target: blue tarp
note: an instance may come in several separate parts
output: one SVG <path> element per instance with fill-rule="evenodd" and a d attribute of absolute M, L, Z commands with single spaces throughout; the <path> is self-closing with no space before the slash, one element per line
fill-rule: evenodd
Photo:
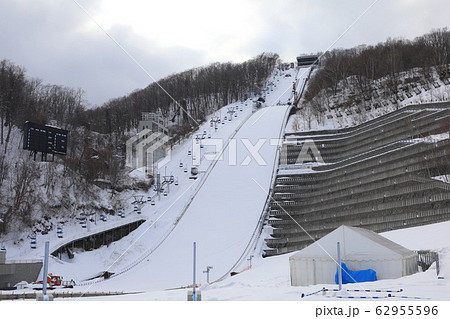
<path fill-rule="evenodd" d="M 349 270 L 345 263 L 341 263 L 342 271 L 342 284 L 359 282 L 376 281 L 377 281 L 376 271 L 372 269 L 361 270 L 355 271 Z M 338 283 L 338 272 L 339 268 L 338 266 L 336 272 L 335 277 L 335 281 L 337 285 Z"/>

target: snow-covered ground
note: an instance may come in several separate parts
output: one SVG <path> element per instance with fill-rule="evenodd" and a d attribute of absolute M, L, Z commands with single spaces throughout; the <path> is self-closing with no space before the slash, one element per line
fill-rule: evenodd
<path fill-rule="evenodd" d="M 254 300 L 258 301 L 327 301 L 327 302 L 340 300 L 333 293 L 319 294 L 301 298 L 301 294 L 307 294 L 318 291 L 324 287 L 328 289 L 336 289 L 337 285 L 317 285 L 305 287 L 290 287 L 289 266 L 289 254 L 277 256 L 266 258 L 255 256 L 252 260 L 252 268 L 213 284 L 201 286 L 202 300 L 209 301 L 250 301 Z M 413 275 L 397 279 L 383 280 L 373 282 L 343 285 L 345 289 L 374 289 L 403 290 L 397 295 L 405 297 L 414 297 L 423 298 L 418 300 L 428 300 L 441 301 L 450 300 L 450 238 L 447 233 L 450 228 L 450 222 L 435 224 L 388 232 L 381 234 L 385 237 L 413 250 L 430 249 L 438 251 L 440 260 L 440 278 L 439 280 L 434 266 L 425 272 L 420 272 Z M 156 300 L 179 301 L 186 300 L 187 289 L 178 289 L 174 290 L 164 290 L 144 291 L 140 293 L 119 296 L 103 297 L 92 297 L 88 300 Z M 363 293 L 349 292 L 350 296 L 378 297 L 388 295 L 377 293 Z M 130 291 L 132 284 L 121 283 L 123 284 L 115 287 L 114 291 Z M 402 298 L 390 298 L 387 300 L 415 300 Z M 206 275 L 202 274 L 198 280 L 204 282 Z M 100 291 L 99 287 L 93 286 L 91 291 Z M 188 270 L 192 272 L 192 265 L 187 265 Z"/>
<path fill-rule="evenodd" d="M 289 268 L 289 254 L 267 258 L 256 256 L 252 259 L 252 268 L 218 282 L 208 285 L 204 284 L 201 288 L 203 301 L 250 301 L 254 300 L 285 301 L 335 301 L 340 300 L 332 293 L 314 295 L 301 298 L 302 294 L 307 294 L 318 291 L 324 287 L 331 290 L 338 287 L 334 285 L 319 285 L 304 287 L 290 287 Z M 343 285 L 346 290 L 359 289 L 403 290 L 397 296 L 408 297 L 412 299 L 400 298 L 391 298 L 387 300 L 428 300 L 441 301 L 450 300 L 450 238 L 447 234 L 450 227 L 450 222 L 441 223 L 382 233 L 385 237 L 413 250 L 430 249 L 438 251 L 440 260 L 440 278 L 439 280 L 434 266 L 425 272 L 420 272 L 413 275 L 397 279 L 383 280 L 373 282 Z M 140 293 L 107 297 L 92 297 L 88 300 L 155 300 L 178 301 L 186 300 L 187 289 L 176 289 L 172 290 L 145 290 Z M 131 291 L 134 285 L 125 281 L 118 285 L 111 281 L 111 288 L 115 291 Z M 364 293 L 348 292 L 349 296 L 380 297 L 388 294 L 376 293 Z M 191 257 L 186 266 L 188 272 L 192 272 Z M 206 275 L 202 274 L 198 281 L 205 282 Z M 100 287 L 94 286 L 89 290 L 96 291 L 101 291 Z M 151 276 L 151 268 L 147 267 L 148 272 L 145 276 Z M 190 241 L 187 250 L 191 253 Z M 146 277 L 141 280 L 147 281 Z"/>

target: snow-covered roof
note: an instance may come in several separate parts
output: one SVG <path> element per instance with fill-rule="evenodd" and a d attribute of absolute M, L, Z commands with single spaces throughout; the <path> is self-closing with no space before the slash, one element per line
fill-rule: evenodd
<path fill-rule="evenodd" d="M 340 242 L 341 248 L 341 258 L 349 260 L 362 259 L 370 260 L 399 259 L 414 255 L 415 253 L 396 243 L 383 237 L 372 231 L 360 228 L 343 225 L 304 249 L 291 256 L 292 259 L 315 258 L 324 259 L 337 258 L 337 242 Z"/>

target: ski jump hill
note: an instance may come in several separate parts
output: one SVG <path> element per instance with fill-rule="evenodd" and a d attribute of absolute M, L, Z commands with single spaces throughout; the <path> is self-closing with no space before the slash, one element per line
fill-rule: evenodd
<path fill-rule="evenodd" d="M 211 282 L 224 276 L 228 276 L 246 251 L 260 220 L 271 180 L 277 147 L 269 144 L 270 139 L 278 138 L 279 129 L 287 112 L 287 106 L 275 106 L 257 111 L 247 120 L 234 137 L 236 148 L 226 147 L 222 160 L 218 161 L 178 224 L 160 246 L 133 270 L 99 284 L 95 289 L 126 286 L 134 290 L 180 288 L 192 284 L 193 243 L 196 242 L 197 252 L 197 268 L 203 271 L 209 266 L 213 267 L 211 274 Z M 250 158 L 242 141 L 251 141 L 253 146 L 262 140 L 266 141 L 258 150 L 265 163 Z M 274 133 L 271 127 L 276 128 Z"/>
<path fill-rule="evenodd" d="M 197 278 L 204 277 L 199 274 L 208 267 L 212 267 L 210 275 L 211 282 L 227 277 L 250 255 L 259 236 L 265 216 L 263 212 L 271 185 L 280 147 L 280 140 L 286 124 L 290 108 L 287 102 L 292 95 L 292 79 L 284 79 L 285 84 L 270 92 L 274 98 L 266 95 L 266 104 L 270 106 L 258 110 L 249 116 L 228 140 L 223 142 L 224 148 L 219 152 L 210 146 L 214 141 L 204 140 L 205 154 L 217 156 L 215 160 L 207 170 L 190 201 L 168 236 L 130 271 L 123 272 L 123 274 L 95 284 L 95 289 L 110 290 L 116 287 L 124 287 L 135 291 L 184 288 L 192 285 L 193 269 L 193 243 L 196 242 L 197 256 Z M 304 72 L 302 76 L 307 76 L 310 72 Z"/>
<path fill-rule="evenodd" d="M 266 217 L 268 194 L 275 177 L 274 173 L 278 160 L 282 136 L 294 98 L 302 91 L 311 72 L 309 68 L 275 70 L 262 92 L 265 102 L 249 100 L 236 102 L 223 107 L 210 117 L 223 119 L 217 126 L 210 125 L 209 118 L 190 139 L 172 149 L 169 161 L 158 170 L 161 176 L 177 182 L 165 186 L 164 194 L 151 191 L 139 195 L 146 201 L 139 212 L 133 209 L 134 204 L 131 198 L 123 216 L 108 216 L 107 222 L 90 223 L 83 230 L 79 224 L 64 225 L 64 238 L 57 238 L 54 233 L 36 236 L 37 248 L 33 250 L 25 246 L 16 251 L 11 251 L 13 256 L 22 258 L 40 256 L 42 243 L 50 241 L 54 258 L 50 259 L 49 271 L 76 280 L 76 291 L 101 290 L 146 291 L 187 287 L 192 284 L 193 242 L 197 248 L 197 277 L 201 285 L 207 284 L 203 272 L 208 266 L 212 268 L 209 275 L 210 283 L 230 276 L 230 272 L 244 270 L 252 253 L 261 255 L 261 251 L 254 252 Z M 190 178 L 191 169 L 195 165 L 199 171 L 196 179 Z M 136 221 L 140 226 L 130 232 L 128 224 Z M 71 256 L 66 255 L 66 247 L 71 247 Z M 108 272 L 108 280 L 101 276 Z"/>

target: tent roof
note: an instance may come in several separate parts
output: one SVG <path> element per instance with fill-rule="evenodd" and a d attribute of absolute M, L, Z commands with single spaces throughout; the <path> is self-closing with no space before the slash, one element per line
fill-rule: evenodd
<path fill-rule="evenodd" d="M 413 252 L 398 244 L 372 231 L 360 228 L 343 225 L 327 235 L 300 251 L 291 256 L 292 259 L 316 258 L 321 259 L 337 258 L 337 242 L 340 242 L 341 248 L 341 258 L 346 260 L 357 259 L 399 259 L 413 255 Z"/>

